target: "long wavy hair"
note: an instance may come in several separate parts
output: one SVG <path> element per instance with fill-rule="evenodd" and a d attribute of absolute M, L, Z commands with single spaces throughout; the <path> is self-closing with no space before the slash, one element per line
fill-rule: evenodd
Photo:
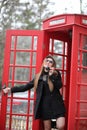
<path fill-rule="evenodd" d="M 40 77 L 43 73 L 44 67 L 43 68 L 45 61 L 46 63 L 46 59 L 48 58 L 51 58 L 53 61 L 53 65 L 51 66 L 55 68 L 56 67 L 56 63 L 54 59 L 51 55 L 48 55 L 48 57 L 47 55 L 45 59 L 44 59 L 40 70 L 39 73 L 36 74 L 34 82 L 34 90 L 36 90 L 38 86 L 38 81 Z M 54 86 L 53 85 L 53 84 L 49 78 L 48 76 L 48 83 L 50 91 L 52 91 Z"/>

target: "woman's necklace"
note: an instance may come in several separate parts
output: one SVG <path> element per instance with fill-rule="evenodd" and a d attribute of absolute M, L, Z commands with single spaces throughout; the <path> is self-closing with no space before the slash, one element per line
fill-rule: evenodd
<path fill-rule="evenodd" d="M 43 81 L 47 81 L 48 77 L 48 75 L 43 75 Z"/>

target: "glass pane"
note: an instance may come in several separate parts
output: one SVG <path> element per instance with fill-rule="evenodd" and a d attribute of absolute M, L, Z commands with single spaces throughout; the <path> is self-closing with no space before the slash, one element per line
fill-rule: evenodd
<path fill-rule="evenodd" d="M 32 68 L 32 79 L 35 77 L 35 73 L 36 69 L 34 68 Z"/>
<path fill-rule="evenodd" d="M 30 79 L 29 75 L 30 71 L 29 73 L 30 70 L 27 68 L 15 68 L 15 75 L 14 79 L 16 80 L 27 81 Z"/>
<path fill-rule="evenodd" d="M 32 88 L 30 91 L 30 98 L 34 98 L 34 90 Z"/>
<path fill-rule="evenodd" d="M 54 53 L 63 54 L 63 42 L 62 42 L 58 40 L 54 40 L 54 44 L 53 51 Z"/>
<path fill-rule="evenodd" d="M 16 40 L 16 36 L 12 36 L 11 41 L 12 39 L 11 44 L 11 49 L 14 49 L 14 45 Z"/>
<path fill-rule="evenodd" d="M 15 93 L 14 92 L 13 97 L 24 98 L 28 98 L 28 91 L 26 91 L 24 92 Z M 18 85 L 17 84 L 17 86 L 18 86 Z"/>
<path fill-rule="evenodd" d="M 49 52 L 52 52 L 52 39 L 50 39 L 49 50 Z"/>
<path fill-rule="evenodd" d="M 14 52 L 11 52 L 10 55 L 10 64 L 13 64 L 14 60 Z"/>
<path fill-rule="evenodd" d="M 56 61 L 56 67 L 58 68 L 62 68 L 63 57 L 61 56 L 57 56 L 55 55 L 54 57 Z"/>
<path fill-rule="evenodd" d="M 82 45 L 83 49 L 82 47 L 83 50 L 82 55 L 84 56 L 82 58 L 83 66 L 86 66 L 87 68 L 87 36 L 83 36 L 82 39 L 83 37 L 83 41 Z"/>
<path fill-rule="evenodd" d="M 80 117 L 87 117 L 87 103 L 80 103 Z M 87 90 L 86 89 L 86 91 L 87 91 Z M 87 100 L 87 97 L 86 98 Z"/>
<path fill-rule="evenodd" d="M 9 124 L 10 116 L 8 115 L 6 115 L 6 129 L 9 129 Z"/>
<path fill-rule="evenodd" d="M 17 52 L 16 55 L 16 64 L 21 65 L 30 65 L 30 57 L 31 53 L 29 52 Z"/>
<path fill-rule="evenodd" d="M 67 55 L 67 47 L 68 43 L 66 41 L 65 43 L 65 55 Z"/>
<path fill-rule="evenodd" d="M 30 105 L 29 114 L 33 114 L 34 102 L 34 100 L 30 100 Z"/>
<path fill-rule="evenodd" d="M 31 49 L 32 45 L 32 36 L 18 36 L 17 39 L 17 49 Z"/>
<path fill-rule="evenodd" d="M 84 83 L 86 83 L 87 85 L 87 69 L 84 69 L 83 67 L 82 73 L 80 74 L 82 74 L 81 78 L 81 82 Z"/>
<path fill-rule="evenodd" d="M 7 112 L 10 112 L 11 102 L 11 100 L 9 98 L 7 101 Z"/>
<path fill-rule="evenodd" d="M 83 52 L 83 66 L 87 67 L 87 52 Z M 87 51 L 87 50 L 86 49 L 86 51 Z"/>
<path fill-rule="evenodd" d="M 83 48 L 84 49 L 86 49 L 87 51 L 87 36 L 85 35 L 81 38 L 83 38 L 83 44 L 82 42 Z"/>
<path fill-rule="evenodd" d="M 15 99 L 13 99 L 12 109 L 12 113 L 25 114 L 27 113 L 28 104 L 27 100 Z"/>
<path fill-rule="evenodd" d="M 12 79 L 13 67 L 10 67 L 9 70 L 9 80 L 13 80 Z"/>
<path fill-rule="evenodd" d="M 63 72 L 64 76 L 63 84 L 65 87 L 66 83 L 66 72 Z"/>
<path fill-rule="evenodd" d="M 82 86 L 81 84 L 80 95 L 80 99 L 83 100 L 87 100 L 87 86 Z"/>
<path fill-rule="evenodd" d="M 28 119 L 24 116 L 12 116 L 12 129 L 15 130 L 26 130 L 26 119 Z"/>
<path fill-rule="evenodd" d="M 36 52 L 33 52 L 33 54 L 32 65 L 36 65 Z"/>
<path fill-rule="evenodd" d="M 31 117 L 29 117 L 29 125 L 28 129 L 31 130 L 32 130 L 33 118 Z"/>
<path fill-rule="evenodd" d="M 64 67 L 65 71 L 66 69 L 67 65 L 66 67 L 67 59 L 68 58 L 64 57 Z"/>
<path fill-rule="evenodd" d="M 78 65 L 80 65 L 80 59 L 81 61 L 80 56 L 80 51 L 78 51 Z M 78 69 L 79 71 L 79 68 Z"/>
<path fill-rule="evenodd" d="M 37 36 L 34 36 L 34 41 L 33 50 L 37 50 L 37 46 L 38 38 Z"/>

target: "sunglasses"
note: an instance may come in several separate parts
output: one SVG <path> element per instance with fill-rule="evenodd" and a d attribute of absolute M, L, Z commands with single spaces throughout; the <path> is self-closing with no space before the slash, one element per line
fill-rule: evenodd
<path fill-rule="evenodd" d="M 53 64 L 53 61 L 52 60 L 48 60 L 47 58 L 46 62 L 48 63 L 49 61 L 49 63 Z"/>

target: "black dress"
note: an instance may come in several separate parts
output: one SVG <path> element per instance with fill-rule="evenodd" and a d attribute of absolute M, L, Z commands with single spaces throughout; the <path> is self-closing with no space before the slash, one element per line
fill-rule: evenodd
<path fill-rule="evenodd" d="M 53 91 L 50 91 L 47 81 L 48 76 L 44 75 L 46 76 L 46 78 L 43 82 L 43 90 L 41 99 L 40 104 L 41 119 L 46 120 L 51 119 L 55 119 L 59 117 L 64 117 L 65 115 L 65 108 L 64 103 L 62 97 L 62 96 L 59 91 L 54 85 L 54 87 Z"/>

